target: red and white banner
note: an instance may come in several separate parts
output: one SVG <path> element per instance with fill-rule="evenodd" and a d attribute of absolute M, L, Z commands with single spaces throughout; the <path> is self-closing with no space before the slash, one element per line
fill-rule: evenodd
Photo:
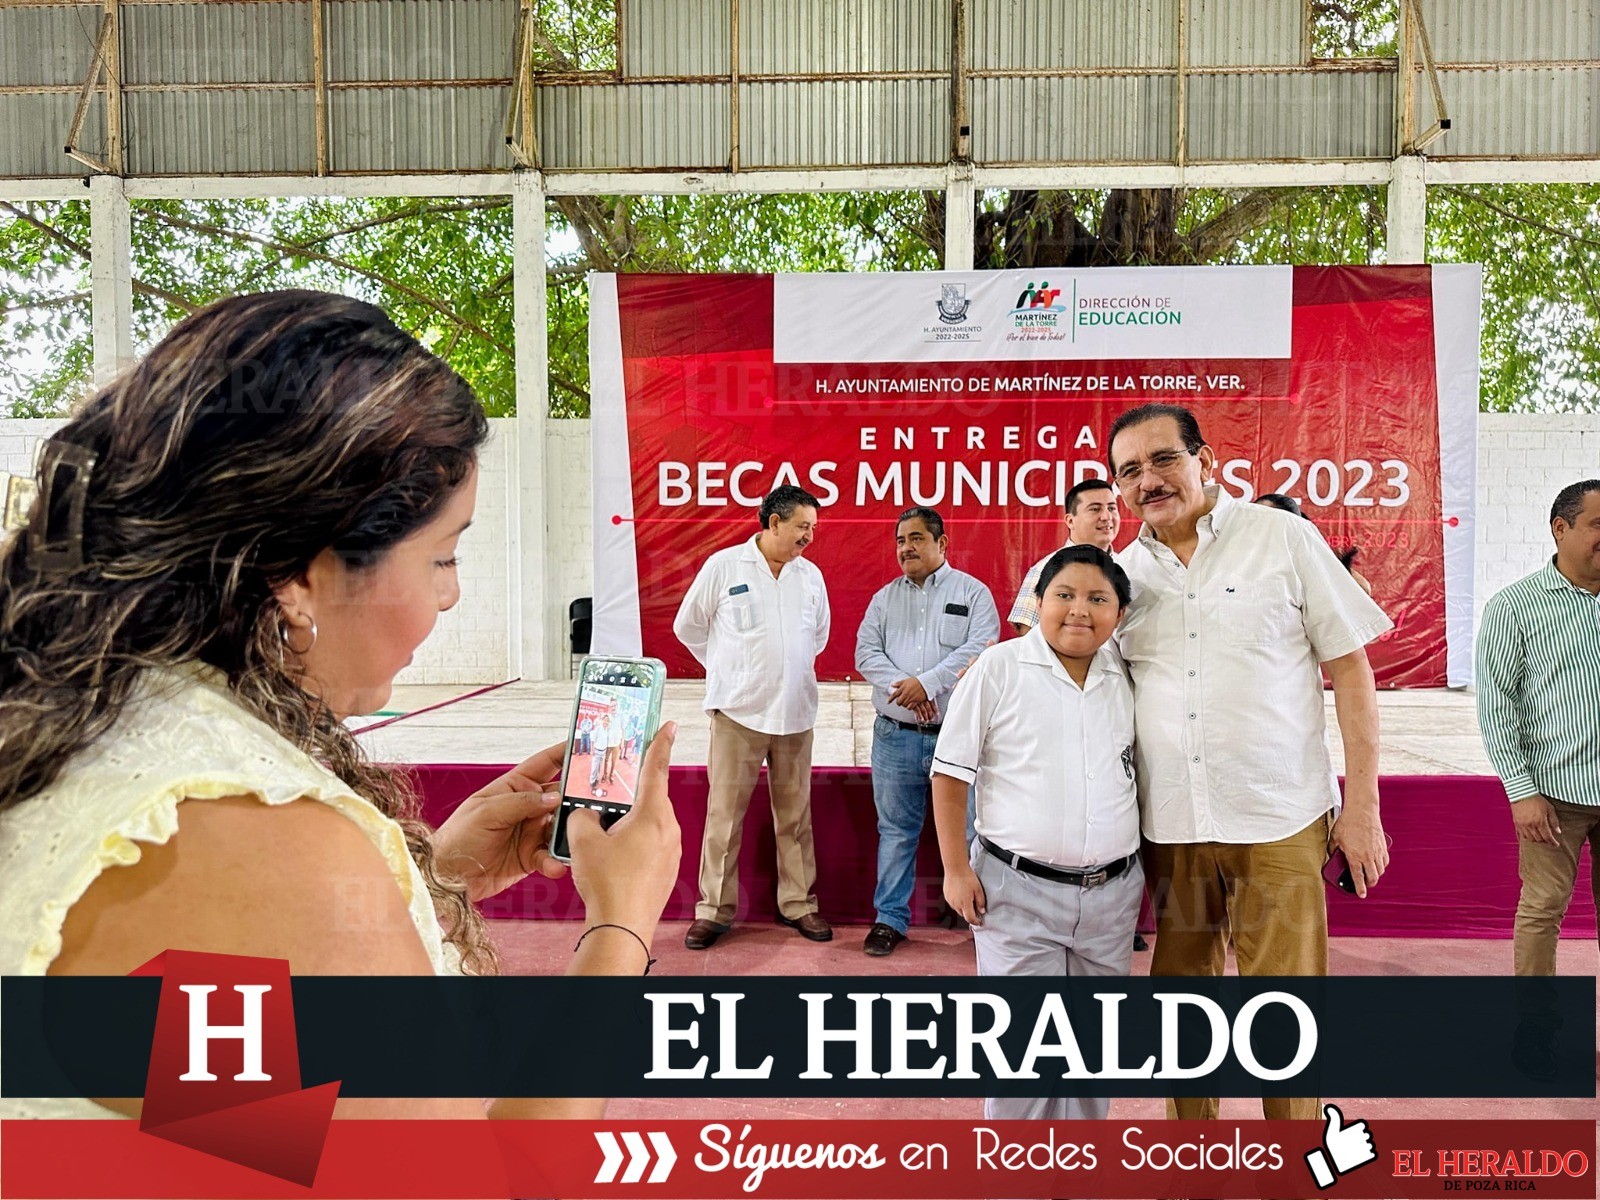
<path fill-rule="evenodd" d="M 1189 1195 L 1250 1200 L 1260 1197 L 1438 1200 L 1463 1192 L 1530 1193 L 1542 1200 L 1589 1200 L 1595 1196 L 1595 1124 L 1580 1120 L 1373 1120 L 1331 1109 L 1325 1121 L 1150 1121 L 766 1120 L 552 1121 L 340 1120 L 332 1123 L 314 1180 L 290 1189 L 276 1175 L 151 1137 L 129 1121 L 6 1121 L 0 1124 L 0 1187 L 15 1200 L 106 1200 L 213 1197 L 241 1200 L 296 1195 L 322 1200 L 552 1196 L 652 1200 L 813 1200 L 1097 1196 L 1110 1200 Z"/>
<path fill-rule="evenodd" d="M 592 440 L 595 526 L 595 651 L 657 656 L 680 678 L 702 672 L 670 630 L 679 602 L 708 554 L 757 533 L 759 501 L 777 483 L 796 482 L 820 498 L 819 534 L 807 554 L 824 572 L 833 611 L 833 636 L 817 665 L 820 679 L 851 679 L 855 630 L 874 591 L 896 575 L 894 518 L 913 503 L 935 507 L 946 521 L 952 563 L 986 581 L 1004 615 L 1028 566 L 1062 542 L 1064 493 L 1081 478 L 1107 475 L 1104 437 L 1119 411 L 1156 399 L 1191 406 L 1219 460 L 1218 483 L 1240 499 L 1276 491 L 1295 496 L 1335 548 L 1359 547 L 1358 566 L 1397 627 L 1370 650 L 1380 686 L 1429 687 L 1470 683 L 1480 267 L 1420 266 L 1379 268 L 1229 267 L 780 276 L 591 276 Z M 1119 546 L 1137 533 L 1126 521 Z"/>

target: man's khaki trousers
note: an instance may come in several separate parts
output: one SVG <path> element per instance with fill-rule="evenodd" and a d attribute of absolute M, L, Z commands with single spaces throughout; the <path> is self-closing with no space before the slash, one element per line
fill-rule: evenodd
<path fill-rule="evenodd" d="M 818 910 L 815 893 L 816 868 L 810 805 L 812 730 L 788 735 L 768 735 L 749 729 L 718 712 L 712 712 L 709 764 L 709 794 L 698 881 L 700 897 L 695 916 L 722 925 L 732 924 L 739 906 L 738 863 L 745 814 L 763 762 L 767 763 L 777 847 L 778 907 L 782 916 L 793 920 Z"/>
<path fill-rule="evenodd" d="M 1522 885 L 1514 928 L 1514 973 L 1519 976 L 1552 976 L 1556 974 L 1556 955 L 1561 926 L 1574 891 L 1582 846 L 1587 841 L 1591 848 L 1591 881 L 1598 908 L 1600 904 L 1600 806 L 1575 805 L 1552 799 L 1560 829 L 1557 846 L 1519 842 L 1519 871 Z"/>
<path fill-rule="evenodd" d="M 1327 923 L 1322 866 L 1326 860 L 1329 817 L 1322 816 L 1298 833 L 1275 842 L 1260 844 L 1196 843 L 1174 844 L 1146 843 L 1146 869 L 1158 924 L 1151 976 L 1221 976 L 1224 971 L 1227 946 L 1231 936 L 1241 976 L 1325 976 L 1327 972 Z M 1266 1119 L 1320 1119 L 1318 1098 L 1263 1097 L 1262 1105 Z M 1217 1097 L 1168 1099 L 1168 1117 L 1179 1119 L 1216 1119 L 1220 1108 Z"/>

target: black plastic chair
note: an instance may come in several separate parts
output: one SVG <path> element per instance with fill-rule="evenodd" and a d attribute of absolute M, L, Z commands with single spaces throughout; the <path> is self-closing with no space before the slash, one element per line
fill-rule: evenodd
<path fill-rule="evenodd" d="M 590 652 L 592 632 L 592 597 L 581 597 L 572 601 L 568 606 L 570 651 L 574 660 Z"/>

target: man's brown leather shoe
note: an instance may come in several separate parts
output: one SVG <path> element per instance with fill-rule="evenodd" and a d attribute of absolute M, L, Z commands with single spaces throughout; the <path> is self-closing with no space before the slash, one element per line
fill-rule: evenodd
<path fill-rule="evenodd" d="M 720 937 L 729 930 L 730 925 L 720 924 L 704 919 L 695 919 L 686 932 L 684 944 L 688 950 L 702 950 L 710 948 Z"/>
<path fill-rule="evenodd" d="M 779 914 L 778 923 L 794 929 L 807 939 L 817 942 L 831 941 L 833 937 L 833 930 L 826 920 L 816 913 L 807 913 L 799 918 L 792 919 Z"/>

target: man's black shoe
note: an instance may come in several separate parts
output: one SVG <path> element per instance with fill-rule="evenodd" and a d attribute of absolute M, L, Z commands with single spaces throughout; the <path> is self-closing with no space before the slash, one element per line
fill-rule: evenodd
<path fill-rule="evenodd" d="M 864 938 L 863 949 L 866 955 L 876 957 L 884 957 L 890 955 L 901 941 L 906 940 L 906 935 L 883 923 L 874 923 Z"/>

